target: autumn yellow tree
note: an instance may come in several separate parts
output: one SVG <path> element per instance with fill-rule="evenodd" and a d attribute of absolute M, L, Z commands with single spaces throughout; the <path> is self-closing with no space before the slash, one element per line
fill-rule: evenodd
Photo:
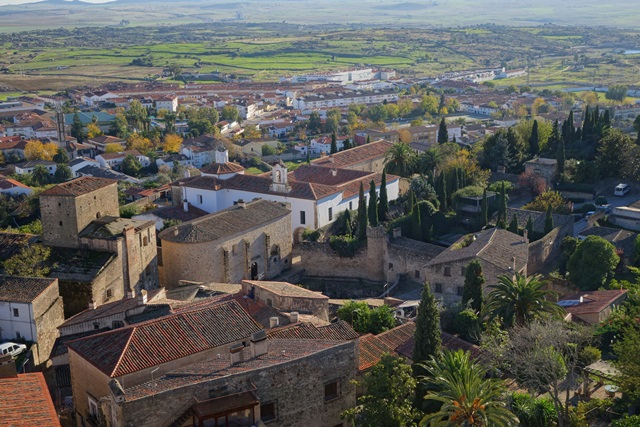
<path fill-rule="evenodd" d="M 538 113 L 539 108 L 543 106 L 544 105 L 546 101 L 542 98 L 536 98 L 533 103 L 531 107 L 531 116 L 533 117 L 537 115 Z"/>
<path fill-rule="evenodd" d="M 97 124 L 93 123 L 91 123 L 87 125 L 87 136 L 88 138 L 92 138 L 103 135 L 104 134 Z"/>
<path fill-rule="evenodd" d="M 133 149 L 137 150 L 142 153 L 147 152 L 152 148 L 152 144 L 150 140 L 137 133 L 133 133 L 128 137 L 126 141 L 126 145 L 127 149 Z"/>
<path fill-rule="evenodd" d="M 58 146 L 54 143 L 47 143 L 43 145 L 44 159 L 42 160 L 47 160 L 51 161 L 55 155 L 56 155 L 58 150 Z"/>
<path fill-rule="evenodd" d="M 163 151 L 168 152 L 179 153 L 183 139 L 183 138 L 178 135 L 174 134 L 168 134 L 164 136 L 163 145 Z"/>
<path fill-rule="evenodd" d="M 58 147 L 56 144 L 52 143 L 43 144 L 40 140 L 29 140 L 26 145 L 24 151 L 25 158 L 28 160 L 44 160 L 51 161 L 53 157 L 57 152 Z"/>
<path fill-rule="evenodd" d="M 105 145 L 105 152 L 108 153 L 117 153 L 123 151 L 123 147 L 120 144 L 116 143 L 110 143 Z"/>

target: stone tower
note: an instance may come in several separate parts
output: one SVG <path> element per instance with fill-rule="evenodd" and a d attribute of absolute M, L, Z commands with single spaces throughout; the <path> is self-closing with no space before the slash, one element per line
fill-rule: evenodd
<path fill-rule="evenodd" d="M 285 164 L 280 160 L 279 162 L 272 166 L 272 182 L 270 186 L 270 191 L 280 193 L 287 193 L 291 191 L 291 188 L 288 183 L 288 170 Z"/>

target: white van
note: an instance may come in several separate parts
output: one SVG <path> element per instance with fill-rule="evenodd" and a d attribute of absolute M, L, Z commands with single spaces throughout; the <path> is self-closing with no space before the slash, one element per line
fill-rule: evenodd
<path fill-rule="evenodd" d="M 0 344 L 0 355 L 4 356 L 5 355 L 9 355 L 16 356 L 27 350 L 26 345 L 9 342 Z"/>
<path fill-rule="evenodd" d="M 614 195 L 617 196 L 623 196 L 627 194 L 630 190 L 631 189 L 629 185 L 627 184 L 621 184 L 623 183 L 619 184 L 615 187 Z"/>

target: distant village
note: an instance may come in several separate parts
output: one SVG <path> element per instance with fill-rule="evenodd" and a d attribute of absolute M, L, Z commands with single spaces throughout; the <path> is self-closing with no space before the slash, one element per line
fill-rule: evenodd
<path fill-rule="evenodd" d="M 621 102 L 601 102 L 591 87 L 585 96 L 521 86 L 496 86 L 494 81 L 527 76 L 527 70 L 497 67 L 448 73 L 434 78 L 402 78 L 393 70 L 367 68 L 289 76 L 272 83 L 228 81 L 215 84 L 198 83 L 199 74 L 184 75 L 187 85 L 114 83 L 102 87 L 73 89 L 53 95 L 19 96 L 0 103 L 0 339 L 1 425 L 43 426 L 319 426 L 380 425 L 366 404 L 373 398 L 370 379 L 394 360 L 412 372 L 436 360 L 441 351 L 468 355 L 468 363 L 498 362 L 485 335 L 497 329 L 513 340 L 536 322 L 552 322 L 558 328 L 601 328 L 602 341 L 580 341 L 579 350 L 594 349 L 572 372 L 585 381 L 570 385 L 571 395 L 586 401 L 594 396 L 625 398 L 616 375 L 626 367 L 608 363 L 626 331 L 603 328 L 607 320 L 632 317 L 637 299 L 633 275 L 639 261 L 640 208 L 637 135 L 640 128 L 640 104 L 623 101 L 638 89 L 626 88 Z M 538 291 L 540 300 L 521 310 L 515 300 L 497 299 L 498 285 Z M 536 390 L 517 370 L 494 374 L 510 385 L 510 392 Z M 415 425 L 430 413 L 405 396 L 413 422 L 395 422 L 387 425 Z M 541 384 L 538 390 L 553 391 L 553 385 Z M 556 418 L 563 417 L 558 400 Z"/>

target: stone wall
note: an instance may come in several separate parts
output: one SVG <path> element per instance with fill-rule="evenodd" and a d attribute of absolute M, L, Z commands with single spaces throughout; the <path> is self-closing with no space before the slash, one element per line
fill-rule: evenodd
<path fill-rule="evenodd" d="M 32 304 L 37 333 L 37 351 L 34 355 L 34 365 L 40 365 L 48 360 L 55 341 L 59 334 L 57 327 L 64 322 L 64 315 L 63 300 L 59 295 L 59 291 L 58 280 L 56 279 L 53 285 L 50 286 L 34 300 Z"/>
<path fill-rule="evenodd" d="M 331 248 L 328 242 L 321 243 L 315 242 L 303 242 L 300 247 L 301 264 L 306 276 L 317 277 L 339 277 L 364 279 L 374 281 L 386 281 L 386 271 L 384 263 L 384 249 L 386 245 L 386 233 L 382 227 L 375 228 L 367 227 L 367 242 L 365 247 L 360 249 L 353 258 L 339 257 Z"/>
<path fill-rule="evenodd" d="M 121 426 L 162 426 L 177 418 L 190 407 L 195 398 L 201 401 L 246 390 L 250 385 L 262 404 L 275 402 L 276 412 L 276 420 L 270 425 L 291 427 L 330 426 L 342 425 L 340 413 L 356 404 L 355 387 L 349 382 L 354 378 L 356 370 L 356 360 L 355 341 L 340 344 L 336 342 L 336 346 L 303 358 L 288 360 L 285 355 L 282 363 L 247 371 L 239 369 L 233 374 L 220 377 L 212 375 L 211 380 L 156 394 L 155 396 L 131 401 L 127 400 L 117 407 L 117 417 Z M 324 385 L 337 379 L 339 394 L 338 398 L 324 402 Z"/>
<path fill-rule="evenodd" d="M 69 196 L 40 196 L 40 205 L 43 228 L 43 239 L 45 244 L 53 246 L 68 247 L 78 247 L 78 235 L 91 221 L 104 216 L 119 216 L 119 209 L 117 187 L 117 183 L 115 183 L 77 197 Z"/>
<path fill-rule="evenodd" d="M 573 236 L 574 230 L 574 224 L 573 217 L 562 215 L 554 215 L 554 219 L 556 227 L 549 233 L 542 238 L 529 244 L 529 254 L 527 272 L 530 275 L 541 273 L 550 267 L 553 263 L 557 261 L 561 253 L 560 247 L 564 238 L 568 236 Z"/>
<path fill-rule="evenodd" d="M 263 274 L 266 279 L 273 278 L 291 266 L 291 253 L 292 249 L 291 230 L 291 216 L 287 216 L 223 240 L 198 243 L 178 243 L 162 240 L 163 273 L 164 285 L 169 288 L 178 286 L 180 280 L 203 282 L 238 283 L 244 279 L 251 279 L 251 264 L 256 262 L 258 274 Z"/>
<path fill-rule="evenodd" d="M 100 398 L 109 394 L 109 385 L 110 378 L 76 353 L 70 349 L 69 352 L 69 360 L 71 376 L 71 383 L 74 400 L 74 408 L 76 412 L 77 427 L 88 425 L 85 421 L 89 413 L 89 396 L 100 405 Z"/>

